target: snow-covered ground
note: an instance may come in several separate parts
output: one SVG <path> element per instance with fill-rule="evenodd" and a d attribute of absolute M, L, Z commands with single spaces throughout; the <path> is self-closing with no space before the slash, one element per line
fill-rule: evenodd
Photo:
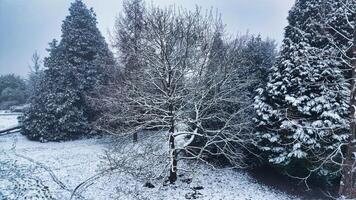
<path fill-rule="evenodd" d="M 30 141 L 19 133 L 0 137 L 0 199 L 23 199 L 32 197 L 28 199 L 58 199 L 62 200 L 71 199 L 91 199 L 96 200 L 105 199 L 190 199 L 208 199 L 217 200 L 221 199 L 232 200 L 281 200 L 298 199 L 258 183 L 246 173 L 229 169 L 214 170 L 206 165 L 200 164 L 195 167 L 194 173 L 189 172 L 180 178 L 175 185 L 164 186 L 159 182 L 152 180 L 155 186 L 154 188 L 142 187 L 148 181 L 139 179 L 122 171 L 118 172 L 103 171 L 102 157 L 105 150 L 109 147 L 111 142 L 110 138 L 98 139 L 88 139 L 58 143 L 42 143 Z M 0 116 L 0 129 L 16 124 L 16 116 Z"/>
<path fill-rule="evenodd" d="M 17 119 L 18 115 L 14 114 L 8 113 L 5 111 L 1 111 L 0 109 L 0 130 L 1 130 L 8 127 L 12 127 L 18 124 Z"/>

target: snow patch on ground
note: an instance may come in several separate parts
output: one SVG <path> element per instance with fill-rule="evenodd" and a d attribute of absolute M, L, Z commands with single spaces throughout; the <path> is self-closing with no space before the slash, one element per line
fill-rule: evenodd
<path fill-rule="evenodd" d="M 12 115 L 14 114 L 5 113 L 5 111 L 0 111 L 0 130 L 10 127 L 12 127 L 18 124 L 17 117 L 20 116 L 16 114 Z"/>

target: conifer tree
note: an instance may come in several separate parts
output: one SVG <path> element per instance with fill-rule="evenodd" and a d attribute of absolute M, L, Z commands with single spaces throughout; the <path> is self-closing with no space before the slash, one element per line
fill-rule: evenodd
<path fill-rule="evenodd" d="M 40 87 L 31 101 L 31 107 L 25 115 L 24 122 L 24 129 L 23 133 L 30 138 L 43 141 L 55 141 L 76 138 L 83 134 L 88 133 L 91 129 L 89 123 L 94 116 L 86 100 L 87 97 L 96 86 L 105 84 L 109 77 L 114 65 L 113 57 L 103 37 L 97 27 L 96 17 L 92 9 L 88 9 L 82 1 L 76 0 L 69 9 L 70 14 L 66 18 L 63 23 L 61 40 L 58 45 L 56 41 L 50 43 L 50 55 L 45 59 L 44 64 L 45 69 L 42 82 Z"/>
<path fill-rule="evenodd" d="M 79 81 L 81 89 L 88 91 L 92 90 L 96 85 L 105 83 L 108 79 L 108 71 L 112 70 L 114 64 L 113 57 L 104 38 L 97 27 L 97 23 L 96 16 L 92 8 L 88 9 L 84 3 L 80 0 L 76 0 L 69 9 L 70 15 L 67 16 L 62 25 L 62 38 L 59 45 L 63 48 L 63 54 L 68 62 L 73 65 L 73 71 Z"/>
<path fill-rule="evenodd" d="M 251 99 L 256 94 L 255 90 L 260 87 L 264 86 L 268 80 L 268 73 L 271 69 L 275 61 L 276 55 L 276 45 L 274 41 L 269 39 L 263 39 L 259 36 L 251 36 L 247 41 L 245 46 L 241 49 L 240 56 L 240 65 L 242 65 L 246 72 L 241 75 L 246 76 L 252 79 L 249 88 L 251 92 Z"/>
<path fill-rule="evenodd" d="M 338 168 L 334 163 L 338 160 L 326 159 L 333 151 L 337 151 L 340 144 L 346 140 L 348 124 L 347 120 L 349 103 L 348 104 L 349 86 L 341 70 L 342 64 L 339 60 L 335 59 L 335 51 L 328 46 L 325 29 L 321 24 L 323 18 L 319 11 L 325 8 L 322 0 L 297 0 L 294 6 L 289 13 L 288 20 L 289 24 L 286 28 L 280 56 L 270 74 L 267 86 L 263 89 L 259 89 L 259 94 L 255 99 L 255 107 L 257 115 L 257 145 L 270 164 L 281 167 L 291 174 L 304 177 L 312 174 L 332 178 Z"/>
<path fill-rule="evenodd" d="M 116 20 L 113 45 L 118 51 L 118 56 L 124 68 L 123 72 L 125 73 L 126 78 L 133 77 L 136 71 L 140 70 L 143 64 L 143 60 L 144 59 L 140 58 L 143 50 L 143 41 L 145 25 L 145 17 L 146 9 L 143 0 L 125 0 L 123 3 L 123 12 Z"/>
<path fill-rule="evenodd" d="M 116 92 L 123 93 L 127 93 L 123 91 L 129 85 L 134 86 L 132 85 L 138 86 L 139 85 L 138 81 L 143 74 L 143 68 L 145 61 L 142 57 L 144 46 L 143 48 L 144 39 L 146 10 L 144 0 L 123 0 L 123 11 L 116 20 L 114 30 L 113 47 L 117 50 L 117 54 L 123 69 L 120 71 L 122 75 L 118 77 L 120 85 L 118 88 L 118 84 L 114 84 L 112 90 L 122 90 Z M 138 133 L 133 131 L 133 141 L 137 143 L 138 137 Z M 126 98 L 125 97 L 121 97 L 120 101 Z M 117 102 L 117 104 L 122 104 L 121 102 Z M 143 112 L 142 110 L 136 112 Z"/>

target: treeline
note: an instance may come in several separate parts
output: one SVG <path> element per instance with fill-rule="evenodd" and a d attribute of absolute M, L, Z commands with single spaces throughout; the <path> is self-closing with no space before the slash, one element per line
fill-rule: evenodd
<path fill-rule="evenodd" d="M 29 65 L 30 73 L 26 79 L 21 77 L 14 74 L 0 75 L 0 110 L 6 110 L 14 108 L 16 106 L 21 106 L 25 108 L 24 104 L 26 104 L 33 91 L 36 84 L 36 81 L 40 78 L 41 74 L 41 59 L 38 53 L 36 51 L 32 56 L 31 62 L 33 62 Z"/>
<path fill-rule="evenodd" d="M 175 7 L 161 8 L 154 6 L 148 8 L 142 0 L 124 0 L 123 11 L 116 20 L 112 41 L 113 56 L 96 25 L 96 17 L 92 9 L 88 9 L 81 0 L 76 0 L 69 9 L 70 13 L 63 22 L 61 40 L 51 42 L 49 50 L 50 56 L 45 59 L 43 76 L 36 85 L 30 99 L 31 105 L 25 116 L 23 133 L 32 139 L 44 141 L 60 141 L 95 134 L 132 135 L 134 143 L 140 139 L 138 133 L 145 130 L 153 130 L 168 138 L 169 164 L 168 180 L 173 184 L 177 179 L 178 161 L 185 158 L 209 161 L 218 161 L 237 167 L 257 166 L 264 163 L 277 168 L 293 177 L 305 180 L 322 178 L 324 183 L 332 183 L 340 179 L 340 174 L 344 174 L 341 184 L 340 194 L 351 197 L 355 195 L 354 174 L 351 167 L 354 162 L 354 132 L 349 132 L 354 116 L 350 114 L 350 101 L 354 84 L 351 71 L 356 54 L 349 49 L 355 48 L 355 2 L 347 0 L 297 0 L 290 12 L 283 42 L 278 57 L 274 41 L 251 35 L 233 37 L 226 33 L 224 24 L 219 15 L 211 12 L 203 12 L 198 8 L 193 11 Z"/>
<path fill-rule="evenodd" d="M 26 81 L 20 77 L 13 74 L 8 74 L 10 75 L 1 75 L 0 78 L 0 109 L 3 110 L 9 109 L 12 106 L 24 104 L 26 102 L 28 94 L 26 89 L 27 85 L 26 86 Z"/>

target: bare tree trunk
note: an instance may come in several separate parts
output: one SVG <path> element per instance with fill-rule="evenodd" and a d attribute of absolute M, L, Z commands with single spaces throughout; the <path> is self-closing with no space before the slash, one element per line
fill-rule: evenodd
<path fill-rule="evenodd" d="M 356 199 L 356 176 L 355 167 L 356 169 L 354 157 L 352 152 L 356 152 L 356 150 L 354 146 L 355 145 L 351 143 L 347 146 L 348 150 L 344 162 L 343 160 L 342 178 L 341 180 L 339 192 L 340 196 L 344 196 L 348 199 Z"/>
<path fill-rule="evenodd" d="M 135 132 L 133 134 L 133 142 L 136 143 L 138 142 L 138 134 L 139 133 Z"/>
<path fill-rule="evenodd" d="M 169 180 L 172 185 L 177 179 L 177 153 L 175 149 L 175 143 L 174 134 L 174 129 L 172 133 L 170 129 L 169 134 L 169 143 L 170 145 L 172 161 L 170 169 Z"/>
<path fill-rule="evenodd" d="M 169 132 L 169 142 L 171 157 L 171 164 L 169 178 L 170 183 L 173 184 L 177 179 L 177 152 L 175 148 L 175 143 L 174 132 L 175 126 L 174 128 L 174 123 L 173 106 L 171 102 L 170 108 L 171 122 Z"/>
<path fill-rule="evenodd" d="M 342 196 L 352 199 L 356 199 L 356 161 L 355 157 L 356 151 L 356 141 L 355 143 L 356 137 L 356 89 L 355 85 L 356 81 L 356 27 L 354 33 L 354 39 L 352 51 L 352 71 L 351 90 L 351 94 L 350 105 L 351 109 L 350 118 L 350 129 L 349 142 L 347 146 L 347 152 L 345 157 L 343 161 L 342 170 L 342 176 L 340 184 L 339 193 Z"/>

